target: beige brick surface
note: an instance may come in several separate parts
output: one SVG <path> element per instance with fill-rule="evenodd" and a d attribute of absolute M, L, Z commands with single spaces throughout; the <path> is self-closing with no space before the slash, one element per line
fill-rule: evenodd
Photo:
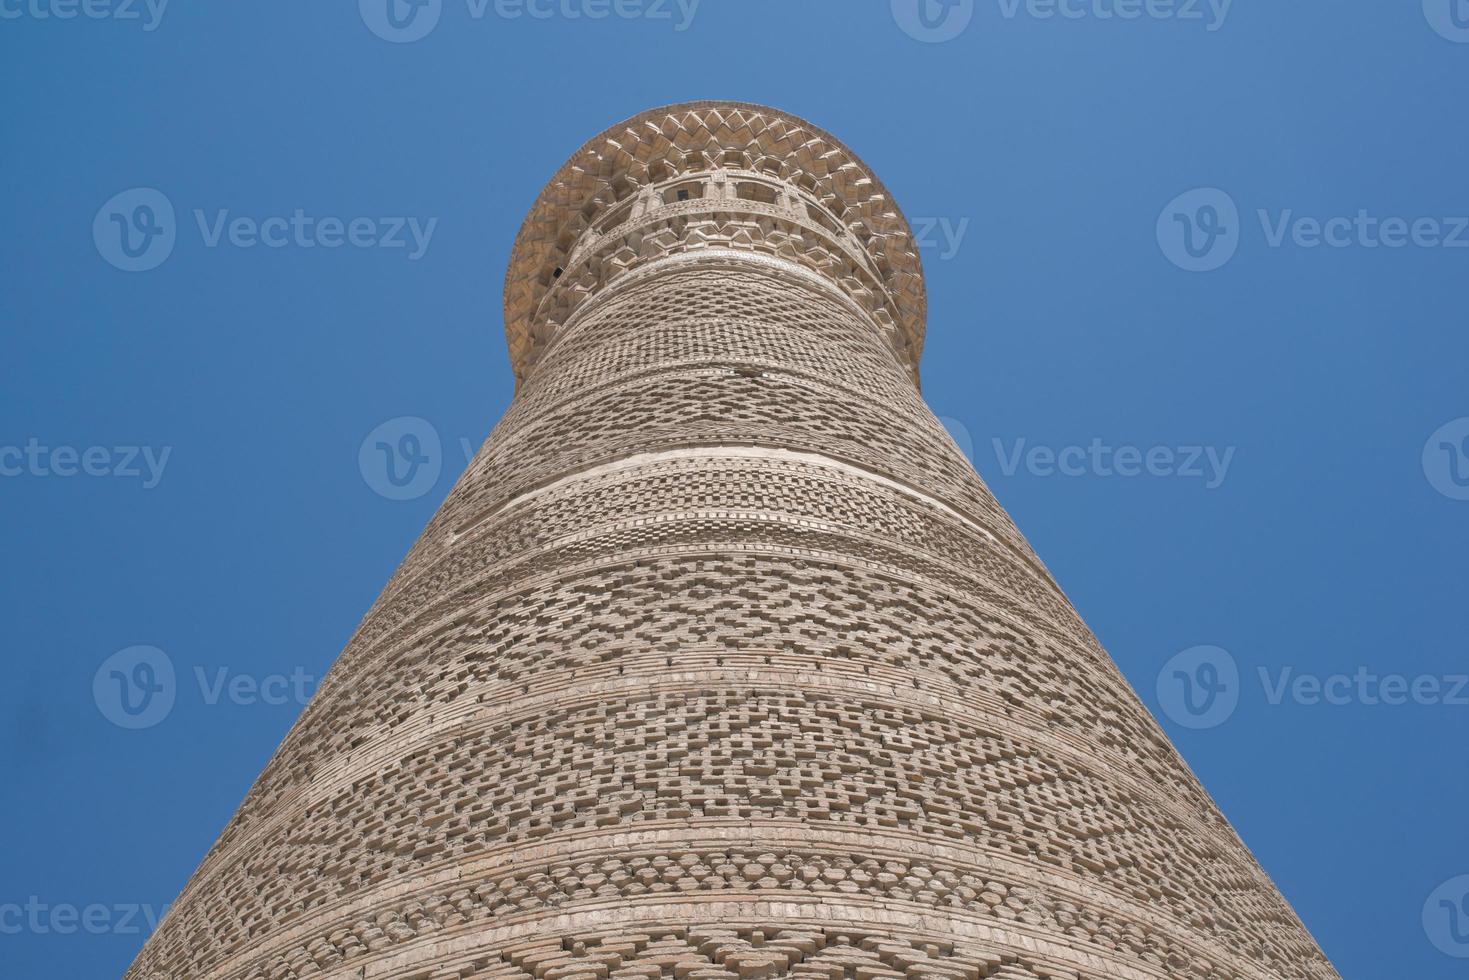
<path fill-rule="evenodd" d="M 650 111 L 612 128 L 580 149 L 545 189 L 519 234 L 506 285 L 506 321 L 518 392 L 512 405 L 412 550 L 128 976 L 134 980 L 620 980 L 624 978 L 1005 978 L 1009 980 L 1327 980 L 1336 974 L 923 401 L 916 383 L 926 313 L 920 264 L 905 221 L 879 180 L 837 139 L 783 112 L 734 103 L 698 103 Z"/>

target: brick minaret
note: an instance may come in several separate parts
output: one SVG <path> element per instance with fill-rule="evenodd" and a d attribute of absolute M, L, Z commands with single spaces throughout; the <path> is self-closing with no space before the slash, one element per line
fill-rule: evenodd
<path fill-rule="evenodd" d="M 1323 980 L 1337 976 L 921 398 L 916 382 L 926 314 L 922 269 L 906 222 L 879 179 L 838 139 L 788 113 L 739 103 L 692 103 L 644 112 L 587 142 L 548 184 L 519 233 L 506 285 L 506 322 L 518 392 L 512 405 L 407 558 L 129 975 L 134 980 L 565 980 L 569 978 L 944 977 L 1076 980 Z"/>

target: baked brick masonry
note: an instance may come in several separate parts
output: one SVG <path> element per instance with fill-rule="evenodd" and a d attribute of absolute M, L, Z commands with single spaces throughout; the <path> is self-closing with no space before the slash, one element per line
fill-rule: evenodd
<path fill-rule="evenodd" d="M 571 980 L 575 978 L 899 978 L 1324 980 L 1337 974 L 1183 762 L 1007 516 L 923 403 L 916 382 L 926 314 L 921 264 L 906 221 L 878 178 L 839 140 L 789 113 L 741 103 L 698 102 L 646 111 L 586 143 L 548 184 L 520 231 L 507 278 L 504 307 L 518 394 L 130 971 L 130 980 Z"/>

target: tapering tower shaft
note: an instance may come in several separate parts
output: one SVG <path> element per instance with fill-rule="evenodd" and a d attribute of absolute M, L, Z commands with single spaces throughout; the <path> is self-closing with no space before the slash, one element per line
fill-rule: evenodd
<path fill-rule="evenodd" d="M 1325 980 L 1336 975 L 920 397 L 916 379 L 924 316 L 923 281 L 908 226 L 877 179 L 839 140 L 784 112 L 736 103 L 695 103 L 645 112 L 588 142 L 549 184 L 521 231 L 506 288 L 507 331 L 519 389 L 512 406 L 403 564 L 131 974 L 217 980 L 450 980 L 676 977 L 951 977 L 1076 980 Z"/>

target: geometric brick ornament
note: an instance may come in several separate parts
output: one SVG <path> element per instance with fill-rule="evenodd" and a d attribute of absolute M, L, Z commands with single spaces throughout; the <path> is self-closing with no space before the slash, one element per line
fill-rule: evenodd
<path fill-rule="evenodd" d="M 921 265 L 907 222 L 877 177 L 839 140 L 790 113 L 736 102 L 697 102 L 650 110 L 609 129 L 580 149 L 547 185 L 519 233 L 506 282 L 506 327 L 518 391 L 509 409 L 404 561 L 128 975 L 132 980 L 568 980 L 572 978 L 1000 978 L 1022 980 L 1324 980 L 1338 976 L 922 399 L 916 382 L 926 313 Z"/>

